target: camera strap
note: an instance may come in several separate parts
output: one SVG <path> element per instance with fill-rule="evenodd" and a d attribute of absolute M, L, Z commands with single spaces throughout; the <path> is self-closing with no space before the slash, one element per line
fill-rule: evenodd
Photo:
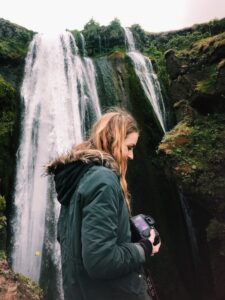
<path fill-rule="evenodd" d="M 145 274 L 147 286 L 148 287 L 147 290 L 148 294 L 151 296 L 152 300 L 159 300 L 158 294 L 157 294 L 155 286 L 150 272 L 149 268 L 145 267 L 144 270 L 145 270 Z"/>

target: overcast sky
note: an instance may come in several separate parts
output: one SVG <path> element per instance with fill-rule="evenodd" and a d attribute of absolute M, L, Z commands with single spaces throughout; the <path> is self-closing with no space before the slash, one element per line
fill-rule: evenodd
<path fill-rule="evenodd" d="M 81 30 L 86 23 L 93 17 L 101 25 L 108 25 L 115 17 L 119 18 L 123 26 L 130 26 L 133 24 L 140 24 L 144 30 L 151 32 L 158 32 L 179 29 L 199 23 L 206 22 L 216 18 L 219 19 L 225 17 L 225 0 L 132 0 L 37 0 L 4 0 L 0 6 L 0 17 L 35 31 L 40 32 L 58 32 L 67 29 L 76 29 Z"/>

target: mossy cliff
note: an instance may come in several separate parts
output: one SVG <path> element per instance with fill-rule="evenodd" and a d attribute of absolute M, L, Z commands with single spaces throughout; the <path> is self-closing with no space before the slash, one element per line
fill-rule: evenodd
<path fill-rule="evenodd" d="M 19 90 L 22 81 L 25 59 L 29 43 L 32 39 L 33 33 L 24 28 L 11 23 L 3 19 L 0 19 L 0 194 L 4 196 L 6 203 L 10 196 L 10 186 L 12 182 L 15 163 L 15 153 L 18 140 L 18 135 L 20 103 L 20 94 Z M 1 247 L 5 247 L 5 243 L 1 242 Z M 5 241 L 5 238 L 2 238 L 1 241 Z M 0 230 L 4 231 L 3 228 Z"/>
<path fill-rule="evenodd" d="M 178 123 L 171 131 L 166 134 L 158 148 L 166 167 L 167 173 L 175 179 L 183 195 L 188 199 L 188 203 L 192 216 L 193 225 L 196 231 L 198 248 L 200 252 L 201 264 L 208 265 L 208 271 L 211 275 L 207 282 L 213 286 L 213 295 L 206 299 L 224 299 L 224 290 L 225 272 L 223 267 L 225 263 L 225 192 L 225 92 L 225 31 L 212 36 L 198 40 L 191 44 L 184 50 L 169 49 L 165 54 L 166 65 L 169 76 L 169 95 L 174 108 Z"/>
<path fill-rule="evenodd" d="M 14 175 L 15 165 L 15 156 L 18 142 L 20 110 L 20 86 L 22 82 L 25 62 L 25 58 L 27 53 L 29 43 L 33 37 L 33 32 L 2 19 L 0 19 L 0 252 L 0 284 L 1 288 L 0 295 L 0 299 L 41 299 L 37 296 L 26 287 L 26 284 L 21 282 L 18 278 L 8 267 L 3 254 L 6 249 L 6 241 L 7 213 L 10 203 L 12 192 L 12 183 Z"/>
<path fill-rule="evenodd" d="M 18 122 L 20 106 L 20 94 L 19 90 L 22 82 L 26 54 L 28 49 L 29 42 L 31 41 L 33 34 L 31 31 L 11 23 L 3 19 L 0 19 L 0 154 L 0 193 L 8 197 L 10 180 L 12 176 L 15 151 L 16 149 L 18 130 Z"/>

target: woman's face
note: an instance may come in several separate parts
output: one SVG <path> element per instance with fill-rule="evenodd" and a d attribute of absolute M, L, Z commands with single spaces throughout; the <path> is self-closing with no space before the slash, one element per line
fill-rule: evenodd
<path fill-rule="evenodd" d="M 133 132 L 129 134 L 128 135 L 124 141 L 124 146 L 123 144 L 124 150 L 124 152 L 126 159 L 131 159 L 131 161 L 134 157 L 133 150 L 137 143 L 139 135 L 137 132 Z"/>

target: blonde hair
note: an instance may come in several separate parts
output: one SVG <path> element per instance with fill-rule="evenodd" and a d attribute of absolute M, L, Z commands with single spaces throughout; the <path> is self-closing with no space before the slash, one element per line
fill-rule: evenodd
<path fill-rule="evenodd" d="M 111 155 L 114 159 L 118 166 L 119 176 L 120 180 L 120 184 L 129 212 L 131 213 L 130 195 L 129 194 L 125 177 L 127 168 L 127 158 L 125 155 L 123 145 L 124 141 L 129 134 L 135 132 L 139 133 L 138 127 L 136 122 L 132 116 L 127 112 L 118 108 L 114 108 L 113 110 L 109 111 L 102 115 L 100 119 L 96 121 L 92 127 L 89 137 L 86 141 L 76 146 L 74 150 L 92 150 L 94 149 L 101 152 L 105 152 Z"/>

